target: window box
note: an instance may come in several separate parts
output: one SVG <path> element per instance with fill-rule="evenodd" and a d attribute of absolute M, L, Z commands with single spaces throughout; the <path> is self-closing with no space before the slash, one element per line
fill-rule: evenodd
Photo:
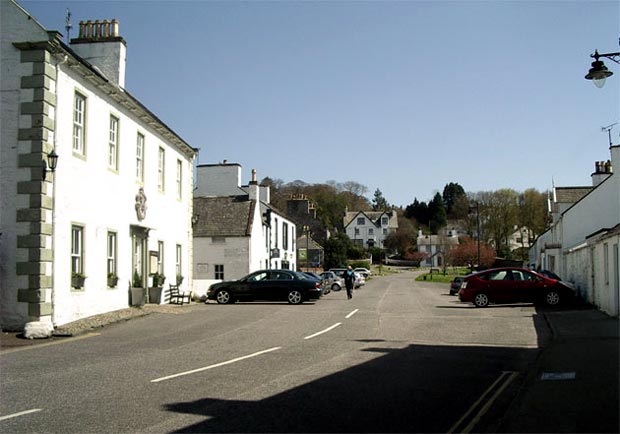
<path fill-rule="evenodd" d="M 86 276 L 80 273 L 73 273 L 72 275 L 71 282 L 72 288 L 77 289 L 79 289 L 83 288 L 85 281 Z"/>

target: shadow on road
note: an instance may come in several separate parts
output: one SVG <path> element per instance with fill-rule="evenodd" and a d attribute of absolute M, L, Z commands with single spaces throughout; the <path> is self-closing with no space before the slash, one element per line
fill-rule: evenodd
<path fill-rule="evenodd" d="M 514 379 L 501 393 L 497 393 L 499 385 L 492 387 L 502 375 L 503 371 L 523 371 L 524 367 L 536 357 L 537 349 L 482 347 L 410 345 L 404 349 L 389 349 L 369 346 L 360 351 L 380 352 L 382 356 L 362 364 L 258 401 L 230 401 L 206 397 L 197 401 L 172 403 L 166 406 L 168 411 L 205 416 L 205 421 L 184 428 L 176 432 L 447 432 L 453 427 L 461 431 L 488 401 L 493 403 L 487 417 L 490 421 L 476 426 L 476 432 L 488 428 L 491 432 L 499 422 L 493 414 L 502 414 L 509 403 L 510 396 L 514 395 L 523 376 L 515 374 Z M 486 391 L 486 399 L 457 426 L 455 424 Z"/>

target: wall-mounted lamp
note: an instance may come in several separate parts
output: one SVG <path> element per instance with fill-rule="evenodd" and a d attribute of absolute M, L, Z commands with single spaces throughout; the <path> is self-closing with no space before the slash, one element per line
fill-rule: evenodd
<path fill-rule="evenodd" d="M 198 214 L 194 214 L 191 218 L 191 223 L 192 227 L 198 222 L 200 215 Z"/>
<path fill-rule="evenodd" d="M 596 60 L 590 65 L 592 66 L 589 71 L 585 78 L 592 81 L 595 86 L 599 88 L 603 87 L 607 78 L 614 74 L 613 72 L 608 70 L 604 63 L 598 58 L 604 57 L 610 59 L 616 63 L 620 64 L 620 52 L 599 54 L 596 49 L 594 54 L 589 56 Z"/>
<path fill-rule="evenodd" d="M 55 151 L 55 149 L 51 149 L 53 150 L 47 155 L 47 163 L 44 159 L 43 161 L 42 170 L 42 179 L 44 180 L 46 179 L 46 175 L 49 171 L 50 172 L 54 173 L 57 167 L 58 159 L 59 158 Z"/>

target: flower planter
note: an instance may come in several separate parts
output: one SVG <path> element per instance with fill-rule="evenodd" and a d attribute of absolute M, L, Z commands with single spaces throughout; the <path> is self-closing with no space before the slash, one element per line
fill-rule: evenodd
<path fill-rule="evenodd" d="M 149 296 L 149 303 L 152 304 L 161 304 L 162 299 L 163 287 L 150 287 L 148 288 Z"/>
<path fill-rule="evenodd" d="M 145 304 L 146 296 L 146 290 L 145 288 L 135 287 L 131 287 L 131 306 L 141 306 Z"/>
<path fill-rule="evenodd" d="M 117 277 L 108 277 L 107 282 L 108 287 L 113 288 L 114 288 L 117 286 L 119 278 Z"/>
<path fill-rule="evenodd" d="M 85 277 L 79 277 L 73 276 L 71 279 L 71 283 L 72 287 L 76 289 L 80 289 L 83 288 L 85 281 Z"/>

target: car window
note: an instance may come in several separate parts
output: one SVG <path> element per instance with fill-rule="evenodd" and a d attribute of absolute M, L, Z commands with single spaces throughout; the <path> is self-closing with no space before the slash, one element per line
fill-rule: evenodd
<path fill-rule="evenodd" d="M 293 278 L 292 276 L 286 273 L 278 272 L 272 272 L 272 275 L 271 280 L 292 280 Z"/>
<path fill-rule="evenodd" d="M 258 273 L 251 276 L 247 279 L 249 282 L 253 282 L 265 280 L 267 279 L 267 272 L 260 272 L 262 273 Z"/>
<path fill-rule="evenodd" d="M 512 272 L 512 276 L 513 280 L 518 281 L 527 280 L 525 279 L 524 278 L 523 273 L 520 271 L 513 270 Z"/>
<path fill-rule="evenodd" d="M 494 280 L 492 281 L 501 280 L 510 280 L 510 278 L 509 273 L 505 270 L 500 270 L 498 271 L 492 272 L 487 275 L 487 280 Z"/>
<path fill-rule="evenodd" d="M 527 272 L 521 272 L 522 276 L 523 276 L 523 280 L 529 281 L 533 281 L 537 280 L 537 278 L 534 274 Z"/>

